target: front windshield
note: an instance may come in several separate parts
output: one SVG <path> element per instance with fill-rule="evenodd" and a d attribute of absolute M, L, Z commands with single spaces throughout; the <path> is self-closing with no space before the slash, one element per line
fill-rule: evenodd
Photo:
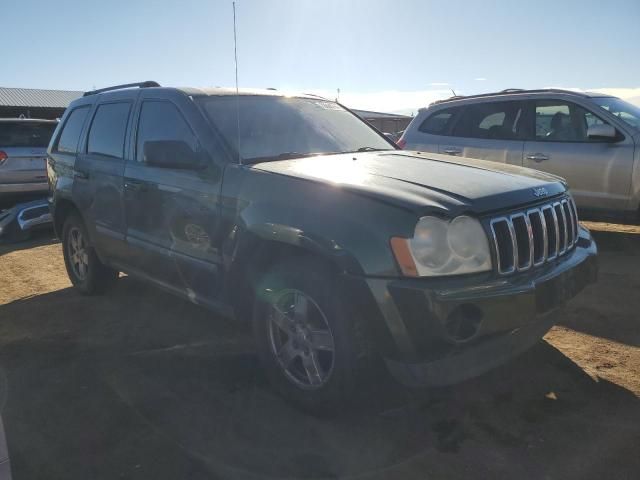
<path fill-rule="evenodd" d="M 617 117 L 628 125 L 637 130 L 640 130 L 640 108 L 633 105 L 618 98 L 612 97 L 597 97 L 592 100 L 601 107 Z"/>
<path fill-rule="evenodd" d="M 235 96 L 210 96 L 202 101 L 206 113 L 232 149 L 240 154 L 241 159 L 245 162 L 318 154 L 352 152 L 360 150 L 393 150 L 393 146 L 368 125 L 335 102 L 321 99 L 275 96 L 245 95 L 239 97 Z"/>

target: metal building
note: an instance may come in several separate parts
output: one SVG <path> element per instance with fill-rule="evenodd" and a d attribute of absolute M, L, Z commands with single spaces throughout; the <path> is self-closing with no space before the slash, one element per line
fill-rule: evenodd
<path fill-rule="evenodd" d="M 80 91 L 15 88 L 14 88 L 0 87 L 0 118 L 19 118 L 17 117 L 52 119 L 60 118 L 71 101 L 82 96 L 84 92 Z M 352 110 L 358 115 L 379 130 L 386 133 L 396 133 L 405 129 L 412 119 L 410 116 L 361 110 Z"/>
<path fill-rule="evenodd" d="M 71 101 L 82 96 L 83 92 L 79 91 L 53 90 L 0 87 L 0 118 L 20 118 L 18 117 L 31 118 L 56 119 L 61 117 L 64 111 Z"/>
<path fill-rule="evenodd" d="M 406 128 L 413 118 L 410 116 L 396 114 L 359 110 L 352 109 L 352 111 L 379 130 L 384 133 L 396 133 L 402 131 Z"/>

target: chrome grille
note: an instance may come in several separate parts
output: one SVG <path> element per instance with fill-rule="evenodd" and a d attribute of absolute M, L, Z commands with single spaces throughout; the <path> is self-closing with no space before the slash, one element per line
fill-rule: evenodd
<path fill-rule="evenodd" d="M 490 221 L 491 234 L 496 254 L 498 273 L 504 275 L 519 271 L 525 271 L 565 254 L 572 249 L 577 241 L 579 233 L 577 211 L 574 201 L 570 196 L 560 200 L 541 205 L 537 207 L 494 218 Z"/>

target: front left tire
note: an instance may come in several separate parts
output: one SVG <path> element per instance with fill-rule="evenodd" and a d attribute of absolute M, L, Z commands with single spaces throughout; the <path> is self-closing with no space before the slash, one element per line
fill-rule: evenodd
<path fill-rule="evenodd" d="M 271 383 L 282 396 L 303 410 L 313 414 L 332 414 L 354 405 L 359 397 L 359 391 L 368 383 L 372 369 L 373 354 L 368 332 L 361 317 L 350 308 L 339 289 L 338 276 L 322 263 L 310 258 L 299 257 L 289 259 L 277 264 L 262 277 L 256 289 L 253 320 L 253 329 L 261 360 Z"/>

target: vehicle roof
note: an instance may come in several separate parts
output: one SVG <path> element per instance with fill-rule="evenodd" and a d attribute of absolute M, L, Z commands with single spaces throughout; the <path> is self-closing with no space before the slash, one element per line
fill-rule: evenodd
<path fill-rule="evenodd" d="M 189 87 L 162 87 L 157 84 L 153 85 L 146 84 L 142 86 L 146 90 L 169 90 L 178 91 L 190 96 L 235 96 L 236 94 L 240 96 L 257 96 L 286 97 L 312 98 L 329 100 L 325 98 L 315 94 L 286 91 L 280 91 L 273 88 L 255 89 L 257 88 L 244 88 L 238 89 L 230 87 L 207 87 L 203 88 Z M 126 85 L 110 87 L 95 91 L 87 92 L 81 97 L 73 102 L 75 104 L 88 102 L 92 104 L 92 99 L 106 96 L 109 97 L 125 97 L 138 93 L 138 86 L 142 84 L 130 84 Z"/>
<path fill-rule="evenodd" d="M 17 122 L 30 123 L 52 123 L 54 124 L 58 122 L 57 120 L 44 119 L 24 118 L 0 118 L 0 123 L 9 123 L 9 122 L 13 123 Z"/>
<path fill-rule="evenodd" d="M 435 101 L 430 104 L 429 107 L 445 104 L 452 102 L 463 102 L 469 100 L 491 100 L 497 98 L 516 98 L 524 96 L 531 97 L 529 96 L 560 95 L 565 95 L 583 98 L 609 97 L 616 98 L 610 95 L 594 92 L 584 92 L 580 91 L 551 88 L 543 89 L 514 89 L 507 89 L 497 92 L 493 92 L 466 96 L 460 95 L 453 96 L 449 98 Z"/>
<path fill-rule="evenodd" d="M 195 88 L 193 87 L 177 87 L 177 89 L 182 91 L 187 94 L 193 96 L 235 96 L 236 94 L 242 96 L 281 96 L 294 97 L 327 99 L 318 95 L 287 91 L 281 91 L 270 88 L 263 89 L 249 88 L 241 88 L 237 90 L 235 88 L 227 87 Z"/>

